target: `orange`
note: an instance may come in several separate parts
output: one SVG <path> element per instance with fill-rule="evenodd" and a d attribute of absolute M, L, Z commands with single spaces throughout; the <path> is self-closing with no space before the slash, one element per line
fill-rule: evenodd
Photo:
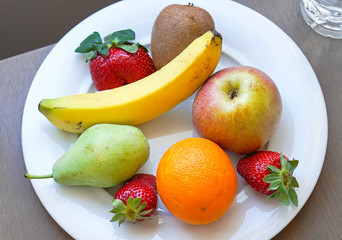
<path fill-rule="evenodd" d="M 215 221 L 224 215 L 231 205 L 235 197 L 237 189 L 237 178 L 234 166 L 226 153 L 215 143 L 209 140 L 202 138 L 187 138 L 176 143 L 167 150 L 162 157 L 157 168 L 156 179 L 158 193 L 162 201 L 168 210 L 177 218 L 185 222 L 196 225 L 206 224 Z"/>

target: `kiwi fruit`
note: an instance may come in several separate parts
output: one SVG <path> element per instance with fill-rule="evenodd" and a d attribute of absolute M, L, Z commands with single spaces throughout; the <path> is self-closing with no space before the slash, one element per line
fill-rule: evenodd
<path fill-rule="evenodd" d="M 195 39 L 199 37 L 209 30 L 215 30 L 215 25 L 212 16 L 205 10 L 192 4 L 185 5 L 177 4 L 173 4 L 166 7 L 160 12 L 155 21 L 152 30 L 150 51 L 151 49 L 151 54 L 154 64 L 157 69 L 161 68 L 173 59 L 179 54 Z"/>

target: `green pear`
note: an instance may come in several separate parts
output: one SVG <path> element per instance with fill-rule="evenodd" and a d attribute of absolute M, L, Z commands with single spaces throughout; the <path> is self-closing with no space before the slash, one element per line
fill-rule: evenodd
<path fill-rule="evenodd" d="M 149 157 L 149 145 L 147 140 L 143 133 L 136 127 L 126 125 L 108 124 L 99 124 L 91 127 L 84 131 L 77 140 L 64 155 L 55 162 L 52 169 L 52 174 L 38 176 L 27 173 L 25 176 L 30 179 L 53 178 L 57 183 L 65 185 L 83 185 L 107 188 L 117 185 L 129 179 L 142 167 Z"/>

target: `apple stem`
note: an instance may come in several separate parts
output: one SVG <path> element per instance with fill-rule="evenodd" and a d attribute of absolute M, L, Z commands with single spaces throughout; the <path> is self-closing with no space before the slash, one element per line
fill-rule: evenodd
<path fill-rule="evenodd" d="M 239 95 L 238 94 L 237 88 L 236 90 L 235 88 L 231 90 L 228 94 L 230 99 L 232 100 Z"/>

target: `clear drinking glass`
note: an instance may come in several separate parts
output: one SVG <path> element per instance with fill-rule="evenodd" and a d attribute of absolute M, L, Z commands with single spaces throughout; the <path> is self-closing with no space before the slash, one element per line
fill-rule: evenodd
<path fill-rule="evenodd" d="M 316 32 L 324 36 L 338 39 L 342 39 L 342 0 L 301 0 L 300 5 L 303 16 L 308 25 L 312 27 Z"/>

